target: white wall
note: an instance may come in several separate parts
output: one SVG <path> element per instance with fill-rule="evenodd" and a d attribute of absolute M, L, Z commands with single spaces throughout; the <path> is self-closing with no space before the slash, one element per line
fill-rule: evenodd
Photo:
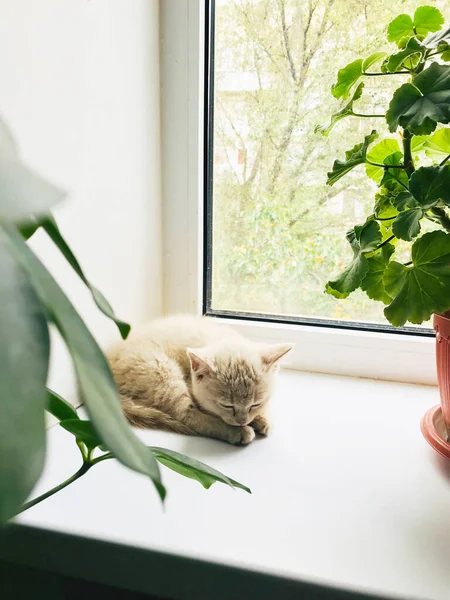
<path fill-rule="evenodd" d="M 87 275 L 103 292 L 123 319 L 136 323 L 161 313 L 162 305 L 159 126 L 158 0 L 0 0 L 0 113 L 12 127 L 27 163 L 69 192 L 66 200 L 54 213 L 67 240 L 75 251 Z M 87 292 L 44 236 L 39 234 L 31 243 L 62 285 L 103 345 L 118 337 L 114 326 L 95 309 Z M 61 345 L 57 343 L 52 372 L 52 384 L 60 391 L 70 395 L 69 364 Z"/>

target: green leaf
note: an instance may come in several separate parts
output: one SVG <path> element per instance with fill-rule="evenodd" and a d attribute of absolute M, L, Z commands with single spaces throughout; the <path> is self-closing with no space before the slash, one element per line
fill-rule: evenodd
<path fill-rule="evenodd" d="M 48 370 L 50 343 L 46 319 L 41 303 L 23 271 L 14 259 L 2 227 L 0 227 L 0 523 L 4 522 L 15 514 L 32 490 L 42 471 L 45 455 L 45 424 L 44 411 L 47 401 L 45 385 Z"/>
<path fill-rule="evenodd" d="M 405 190 L 396 195 L 393 199 L 393 205 L 398 211 L 402 211 L 408 208 L 413 208 L 417 207 L 418 203 L 413 197 L 410 192 Z"/>
<path fill-rule="evenodd" d="M 40 227 L 40 220 L 34 217 L 29 217 L 26 221 L 22 221 L 17 227 L 23 239 L 28 240 Z"/>
<path fill-rule="evenodd" d="M 91 422 L 86 420 L 81 420 L 77 418 L 75 419 L 68 419 L 60 422 L 60 426 L 74 435 L 76 439 L 84 443 L 86 447 L 90 450 L 103 445 L 103 443 L 96 432 Z"/>
<path fill-rule="evenodd" d="M 394 73 L 400 69 L 404 65 L 408 68 L 415 68 L 415 64 L 410 64 L 410 60 L 414 57 L 420 57 L 426 50 L 415 38 L 411 38 L 403 50 L 390 56 L 386 63 L 386 68 L 387 72 Z"/>
<path fill-rule="evenodd" d="M 450 128 L 441 128 L 433 133 L 433 135 L 427 138 L 424 146 L 426 155 L 430 158 L 437 161 L 441 160 L 450 154 Z"/>
<path fill-rule="evenodd" d="M 383 163 L 386 158 L 392 154 L 400 152 L 400 147 L 398 141 L 393 138 L 387 138 L 371 147 L 370 151 L 367 154 L 367 160 L 368 160 L 374 163 Z M 366 174 L 377 183 L 381 182 L 384 172 L 384 168 L 368 164 L 366 164 Z"/>
<path fill-rule="evenodd" d="M 48 401 L 46 409 L 51 414 L 60 421 L 68 419 L 79 419 L 78 415 L 74 407 L 68 402 L 60 396 L 53 391 L 47 388 L 48 397 Z"/>
<path fill-rule="evenodd" d="M 375 218 L 385 220 L 394 218 L 398 214 L 398 210 L 394 207 L 392 201 L 395 196 L 390 194 L 379 193 L 375 195 L 376 201 L 374 208 L 374 212 Z"/>
<path fill-rule="evenodd" d="M 383 281 L 384 272 L 395 249 L 393 245 L 387 244 L 376 253 L 368 258 L 367 257 L 368 271 L 361 283 L 361 289 L 366 292 L 367 296 L 374 300 L 383 302 L 385 304 L 389 304 L 392 300 L 386 292 Z"/>
<path fill-rule="evenodd" d="M 158 461 L 165 466 L 178 473 L 186 477 L 190 478 L 199 482 L 204 488 L 209 489 L 213 483 L 220 482 L 235 488 L 239 488 L 251 494 L 250 489 L 242 484 L 224 475 L 218 471 L 199 461 L 188 457 L 174 451 L 157 447 L 150 447 L 150 449 Z"/>
<path fill-rule="evenodd" d="M 395 236 L 406 241 L 410 241 L 420 233 L 421 226 L 420 225 L 420 221 L 425 214 L 422 208 L 412 208 L 400 212 L 393 223 L 392 229 Z"/>
<path fill-rule="evenodd" d="M 425 234 L 414 242 L 412 249 L 412 267 L 406 267 L 394 261 L 389 264 L 384 277 L 384 282 L 387 293 L 394 299 L 384 311 L 386 317 L 393 326 L 402 326 L 408 321 L 415 324 L 419 324 L 429 319 L 433 313 L 442 313 L 450 309 L 450 235 L 441 231 L 435 231 Z"/>
<path fill-rule="evenodd" d="M 387 30 L 387 38 L 389 42 L 401 42 L 405 38 L 409 38 L 415 36 L 414 28 L 414 24 L 412 19 L 409 15 L 405 14 L 401 14 L 392 21 L 390 23 Z"/>
<path fill-rule="evenodd" d="M 394 133 L 399 125 L 416 135 L 429 134 L 433 132 L 437 123 L 448 123 L 450 118 L 450 66 L 433 63 L 415 78 L 414 83 L 406 83 L 396 90 L 387 111 L 386 118 L 390 131 Z"/>
<path fill-rule="evenodd" d="M 347 233 L 347 238 L 354 252 L 354 258 L 341 275 L 335 281 L 329 281 L 326 285 L 325 291 L 336 298 L 343 299 L 347 297 L 360 286 L 369 269 L 369 262 L 364 254 L 373 252 L 382 241 L 379 224 L 373 220 L 369 220 L 362 226 L 356 227 Z"/>
<path fill-rule="evenodd" d="M 115 322 L 120 332 L 123 339 L 127 338 L 131 328 L 129 324 L 124 322 L 117 318 L 110 304 L 100 291 L 88 281 L 77 260 L 70 248 L 62 236 L 55 220 L 50 216 L 46 216 L 41 223 L 43 228 L 58 248 L 80 278 L 89 289 L 98 308 L 109 318 Z"/>
<path fill-rule="evenodd" d="M 407 38 L 418 36 L 422 38 L 428 33 L 440 30 L 444 20 L 442 15 L 438 9 L 432 6 L 421 6 L 415 11 L 413 20 L 409 15 L 402 14 L 395 18 L 388 26 L 388 42 L 396 42 L 398 46 L 402 46 L 402 42 Z"/>
<path fill-rule="evenodd" d="M 427 143 L 430 138 L 428 135 L 422 135 L 420 136 L 414 136 L 411 141 L 411 150 L 412 154 L 416 154 L 420 152 L 426 148 Z"/>
<path fill-rule="evenodd" d="M 332 93 L 335 98 L 340 99 L 346 99 L 349 97 L 352 87 L 357 84 L 363 73 L 362 67 L 363 63 L 363 59 L 357 59 L 338 71 L 338 76 L 336 84 L 332 86 Z"/>
<path fill-rule="evenodd" d="M 383 59 L 385 58 L 386 54 L 385 52 L 375 52 L 363 61 L 362 67 L 362 71 L 365 73 L 368 72 L 371 67 L 378 63 Z"/>
<path fill-rule="evenodd" d="M 389 169 L 388 166 L 397 166 L 401 164 L 403 159 L 403 154 L 400 152 L 396 152 L 386 157 L 383 161 L 387 168 L 385 170 L 383 176 L 381 180 L 381 185 L 385 186 L 390 182 L 396 185 L 400 184 L 403 188 L 408 185 L 408 177 L 405 170 L 398 168 Z"/>
<path fill-rule="evenodd" d="M 450 43 L 450 27 L 438 32 L 430 34 L 424 41 L 423 43 L 426 47 L 431 48 L 439 48 L 439 46 Z"/>
<path fill-rule="evenodd" d="M 424 36 L 430 33 L 439 31 L 444 23 L 444 18 L 441 12 L 436 7 L 430 6 L 419 6 L 414 13 L 414 23 L 415 33 L 419 36 Z"/>
<path fill-rule="evenodd" d="M 364 85 L 363 83 L 360 83 L 355 90 L 353 95 L 349 102 L 340 110 L 332 115 L 330 124 L 326 125 L 319 125 L 315 127 L 315 133 L 321 133 L 326 136 L 327 136 L 337 122 L 348 116 L 353 115 L 353 106 L 356 101 L 360 99 Z"/>
<path fill-rule="evenodd" d="M 365 136 L 364 142 L 356 145 L 350 150 L 345 153 L 345 161 L 335 160 L 332 171 L 327 174 L 328 177 L 327 182 L 328 185 L 333 185 L 341 178 L 355 167 L 365 162 L 369 145 L 376 139 L 378 135 L 376 131 L 372 131 L 370 135 Z"/>
<path fill-rule="evenodd" d="M 161 498 L 165 497 L 165 490 L 161 482 L 159 467 L 154 457 L 150 455 L 146 447 L 136 436 L 124 417 L 121 407 L 118 392 L 112 374 L 106 359 L 99 347 L 73 306 L 43 265 L 27 246 L 16 230 L 8 227 L 7 234 L 16 258 L 26 272 L 41 300 L 45 304 L 65 342 L 73 360 L 79 388 L 89 414 L 99 435 L 114 456 L 126 466 L 135 471 L 148 475 L 152 480 Z"/>
<path fill-rule="evenodd" d="M 428 209 L 435 205 L 438 201 L 442 200 L 445 204 L 450 205 L 450 165 L 443 165 L 445 166 L 421 167 L 411 175 L 409 188 L 411 193 L 414 198 L 423 209 Z"/>

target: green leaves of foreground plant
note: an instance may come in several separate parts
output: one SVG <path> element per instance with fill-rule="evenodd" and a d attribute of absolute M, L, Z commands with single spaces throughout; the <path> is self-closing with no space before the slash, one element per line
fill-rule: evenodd
<path fill-rule="evenodd" d="M 415 135 L 431 134 L 436 127 L 437 123 L 448 123 L 450 119 L 450 66 L 433 63 L 414 79 L 414 84 L 406 83 L 396 90 L 387 111 L 386 118 L 390 131 L 395 132 L 400 125 Z"/>
<path fill-rule="evenodd" d="M 160 463 L 183 476 L 197 481 L 208 490 L 214 482 L 221 482 L 232 487 L 240 488 L 251 493 L 249 488 L 230 478 L 218 471 L 201 462 L 183 455 L 177 452 L 157 447 L 149 447 L 148 452 L 152 454 L 156 459 Z M 77 440 L 86 446 L 88 450 L 93 450 L 98 447 L 102 448 L 102 442 L 92 425 L 89 421 L 80 420 L 75 410 L 75 417 L 61 420 L 60 425 L 75 436 Z M 114 454 L 108 453 L 99 456 L 91 460 L 93 465 L 104 460 L 114 458 Z M 62 398 L 57 397 L 57 402 L 65 402 Z M 61 407 L 58 407 L 57 413 L 62 414 Z"/>
<path fill-rule="evenodd" d="M 120 332 L 123 339 L 126 339 L 131 329 L 129 324 L 124 322 L 117 318 L 112 307 L 107 300 L 99 290 L 87 280 L 81 267 L 73 253 L 61 234 L 57 224 L 52 216 L 46 216 L 41 223 L 43 228 L 58 248 L 80 278 L 90 290 L 93 298 L 98 308 L 109 318 L 115 322 Z"/>
<path fill-rule="evenodd" d="M 337 280 L 328 282 L 326 286 L 326 291 L 335 297 L 341 299 L 348 297 L 351 292 L 358 288 L 369 270 L 369 264 L 365 254 L 373 252 L 381 242 L 382 238 L 379 225 L 376 221 L 370 220 L 363 226 L 356 227 L 348 232 L 346 237 L 350 244 L 354 254 L 354 258 Z"/>
<path fill-rule="evenodd" d="M 328 177 L 327 182 L 328 185 L 333 185 L 341 178 L 355 167 L 365 162 L 369 145 L 377 138 L 377 132 L 373 130 L 370 135 L 365 136 L 364 142 L 357 144 L 350 150 L 345 153 L 345 161 L 335 160 L 332 171 L 327 174 Z"/>
<path fill-rule="evenodd" d="M 395 18 L 388 26 L 388 42 L 396 42 L 398 46 L 402 47 L 404 41 L 417 35 L 423 37 L 429 33 L 439 31 L 444 21 L 443 16 L 437 8 L 430 6 L 420 6 L 415 12 L 413 19 L 408 14 L 402 14 Z"/>
<path fill-rule="evenodd" d="M 394 261 L 389 264 L 384 277 L 384 283 L 388 294 L 393 300 L 389 306 L 385 308 L 384 314 L 393 326 L 402 326 L 408 321 L 417 324 L 429 319 L 433 313 L 442 313 L 450 309 L 450 235 L 439 230 L 425 234 L 413 243 L 412 250 L 413 267 L 407 267 Z"/>
<path fill-rule="evenodd" d="M 160 463 L 174 471 L 186 477 L 190 478 L 199 482 L 204 488 L 209 489 L 213 483 L 218 481 L 230 486 L 239 488 L 251 494 L 251 490 L 247 487 L 232 479 L 227 477 L 218 471 L 201 462 L 178 453 L 174 451 L 156 447 L 150 447 L 150 449 Z"/>
<path fill-rule="evenodd" d="M 26 245 L 16 230 L 8 228 L 7 232 L 8 240 L 17 260 L 24 270 L 62 336 L 71 354 L 75 369 L 80 392 L 97 431 L 108 448 L 120 462 L 134 470 L 147 475 L 151 478 L 161 497 L 165 497 L 165 490 L 161 482 L 159 469 L 155 459 L 135 435 L 126 421 L 121 408 L 117 390 L 109 367 L 103 354 L 82 320 L 62 291 L 45 268 Z"/>
<path fill-rule="evenodd" d="M 0 434 L 0 523 L 14 515 L 17 508 L 23 503 L 35 484 L 42 470 L 45 454 L 45 429 L 44 410 L 47 400 L 45 389 L 49 356 L 49 335 L 45 316 L 38 298 L 33 288 L 11 254 L 2 230 L 0 230 Z"/>

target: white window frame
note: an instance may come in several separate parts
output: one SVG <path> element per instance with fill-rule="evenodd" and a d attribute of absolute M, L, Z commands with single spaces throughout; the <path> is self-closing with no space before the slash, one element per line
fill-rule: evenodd
<path fill-rule="evenodd" d="M 203 192 L 204 170 L 204 122 L 205 2 L 201 0 L 160 0 L 161 143 L 163 200 L 162 218 L 163 230 L 164 314 L 182 313 L 202 314 L 203 302 Z M 296 344 L 286 363 L 286 367 L 300 370 L 432 385 L 436 385 L 435 342 L 431 337 L 311 326 L 249 321 L 244 319 L 222 319 L 248 337 L 261 341 L 290 341 Z"/>

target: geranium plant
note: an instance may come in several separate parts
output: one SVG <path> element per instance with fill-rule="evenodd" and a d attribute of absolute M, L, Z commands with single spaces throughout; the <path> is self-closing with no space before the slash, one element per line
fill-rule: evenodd
<path fill-rule="evenodd" d="M 390 23 L 387 30 L 387 40 L 397 45 L 393 53 L 377 52 L 365 59 L 359 58 L 340 70 L 331 92 L 335 98 L 345 101 L 343 107 L 332 116 L 330 124 L 317 128 L 326 136 L 340 119 L 369 116 L 385 120 L 391 135 L 380 141 L 376 130 L 367 133 L 363 141 L 347 151 L 344 159 L 335 161 L 328 175 L 328 184 L 333 185 L 353 169 L 363 164 L 367 174 L 377 185 L 372 212 L 364 223 L 355 226 L 345 234 L 353 252 L 353 258 L 344 271 L 326 285 L 326 292 L 342 300 L 358 289 L 362 289 L 371 299 L 385 303 L 384 315 L 392 325 L 402 326 L 408 321 L 417 325 L 429 319 L 433 313 L 442 314 L 450 309 L 450 166 L 446 163 L 450 158 L 450 129 L 444 126 L 450 122 L 450 67 L 446 62 L 450 61 L 450 28 L 443 28 L 444 18 L 436 7 L 420 6 L 412 17 L 402 13 Z M 364 79 L 376 77 L 380 85 L 393 76 L 402 80 L 386 107 L 384 114 L 366 115 L 356 112 L 355 106 L 364 94 Z"/>

